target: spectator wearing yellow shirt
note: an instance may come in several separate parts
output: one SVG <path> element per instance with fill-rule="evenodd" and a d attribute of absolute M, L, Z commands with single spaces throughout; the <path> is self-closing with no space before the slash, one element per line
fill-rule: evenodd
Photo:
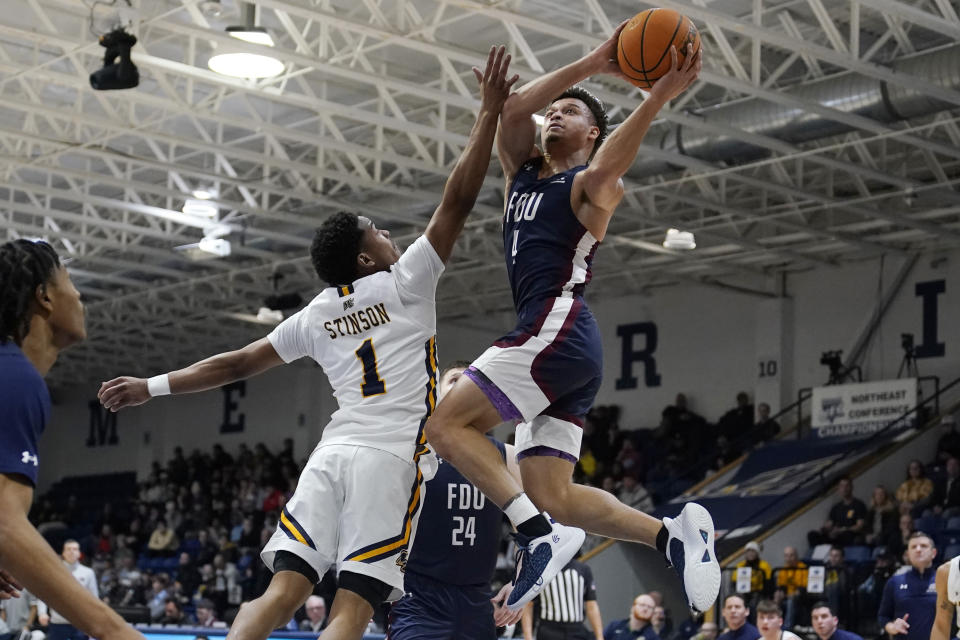
<path fill-rule="evenodd" d="M 908 464 L 907 479 L 897 488 L 896 497 L 898 502 L 911 504 L 912 514 L 916 517 L 929 502 L 934 488 L 932 481 L 926 477 L 923 465 L 919 460 L 913 460 Z"/>
<path fill-rule="evenodd" d="M 784 547 L 784 566 L 778 569 L 776 579 L 775 602 L 784 609 L 783 624 L 785 629 L 791 629 L 795 623 L 797 612 L 797 608 L 805 591 L 808 580 L 808 574 L 807 565 L 799 559 L 797 551 L 794 547 Z"/>
<path fill-rule="evenodd" d="M 750 617 L 754 616 L 754 606 L 759 599 L 768 594 L 772 586 L 772 566 L 760 557 L 761 547 L 758 542 L 752 541 L 745 545 L 744 559 L 736 565 L 736 568 L 747 567 L 752 569 L 750 580 L 750 592 L 742 594 L 751 612 Z M 732 576 L 732 580 L 736 583 L 736 571 Z"/>

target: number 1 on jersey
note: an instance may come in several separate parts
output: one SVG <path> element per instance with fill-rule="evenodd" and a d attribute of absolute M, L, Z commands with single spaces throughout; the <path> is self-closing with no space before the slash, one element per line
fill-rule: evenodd
<path fill-rule="evenodd" d="M 361 389 L 363 397 L 369 397 L 382 394 L 386 391 L 384 381 L 380 378 L 377 367 L 376 354 L 373 345 L 372 338 L 368 338 L 355 352 L 356 356 L 361 362 L 363 366 L 363 381 L 361 385 Z"/>

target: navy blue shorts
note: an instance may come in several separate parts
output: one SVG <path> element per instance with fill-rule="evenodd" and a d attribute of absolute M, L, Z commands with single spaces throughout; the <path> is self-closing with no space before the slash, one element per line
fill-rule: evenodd
<path fill-rule="evenodd" d="M 593 403 L 602 381 L 602 344 L 596 321 L 581 297 L 559 297 L 545 300 L 520 314 L 517 327 L 510 333 L 498 340 L 477 359 L 465 373 L 485 394 L 505 421 L 518 420 L 516 447 L 518 458 L 534 455 L 548 455 L 560 457 L 575 463 L 579 457 L 583 420 Z"/>
<path fill-rule="evenodd" d="M 493 618 L 493 606 L 489 599 L 493 596 L 486 586 L 461 586 L 445 584 L 428 577 L 408 571 L 405 575 L 405 595 L 391 607 L 387 637 L 390 640 L 495 640 L 497 636 Z"/>

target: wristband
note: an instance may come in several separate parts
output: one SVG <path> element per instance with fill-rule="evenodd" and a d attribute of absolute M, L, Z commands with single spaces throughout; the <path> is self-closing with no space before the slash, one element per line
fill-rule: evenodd
<path fill-rule="evenodd" d="M 171 393 L 168 373 L 160 375 L 154 376 L 147 380 L 147 387 L 149 395 L 152 397 L 167 395 Z"/>

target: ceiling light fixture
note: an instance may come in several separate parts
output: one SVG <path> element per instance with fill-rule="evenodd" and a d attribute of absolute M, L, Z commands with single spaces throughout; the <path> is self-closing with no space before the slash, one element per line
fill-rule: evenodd
<path fill-rule="evenodd" d="M 224 50 L 210 57 L 208 67 L 215 72 L 226 76 L 242 78 L 262 78 L 273 77 L 282 73 L 285 67 L 283 62 L 272 56 L 233 49 L 228 45 L 221 45 Z M 250 3 L 242 3 L 241 8 L 244 25 L 227 27 L 226 32 L 235 39 L 262 46 L 273 47 L 274 42 L 268 31 L 262 27 L 256 26 L 256 7 Z"/>
<path fill-rule="evenodd" d="M 200 200 L 210 200 L 216 198 L 218 194 L 217 193 L 216 189 L 203 188 L 199 188 L 192 191 L 193 197 Z"/>
<path fill-rule="evenodd" d="M 662 246 L 669 249 L 682 250 L 691 250 L 696 248 L 695 238 L 693 233 L 686 231 L 681 231 L 675 228 L 671 228 L 667 230 Z"/>
<path fill-rule="evenodd" d="M 205 218 L 214 220 L 218 217 L 219 209 L 216 203 L 202 199 L 187 199 L 184 204 L 182 210 L 183 213 L 194 217 Z"/>

